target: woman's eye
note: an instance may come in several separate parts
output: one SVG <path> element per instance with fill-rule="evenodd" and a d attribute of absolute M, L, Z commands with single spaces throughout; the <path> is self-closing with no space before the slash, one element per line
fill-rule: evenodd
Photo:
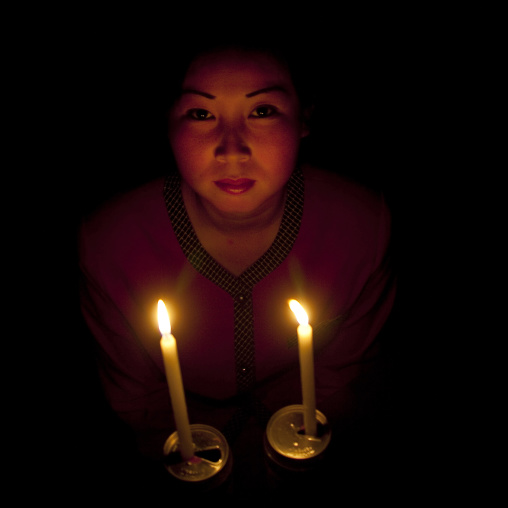
<path fill-rule="evenodd" d="M 278 112 L 276 108 L 273 106 L 267 105 L 263 105 L 254 109 L 250 115 L 251 117 L 258 118 L 266 118 L 274 115 Z"/>
<path fill-rule="evenodd" d="M 214 119 L 215 117 L 207 110 L 199 108 L 195 108 L 188 111 L 187 114 L 188 117 L 194 120 L 202 121 Z"/>

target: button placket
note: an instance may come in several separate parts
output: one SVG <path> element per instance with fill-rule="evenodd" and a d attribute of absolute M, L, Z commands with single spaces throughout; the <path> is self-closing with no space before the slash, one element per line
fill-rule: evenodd
<path fill-rule="evenodd" d="M 242 288 L 235 294 L 234 301 L 235 329 L 234 333 L 236 373 L 237 383 L 240 392 L 245 391 L 251 388 L 255 381 L 255 351 L 253 327 L 252 293 L 250 289 Z"/>
<path fill-rule="evenodd" d="M 289 253 L 298 233 L 303 212 L 304 182 L 301 169 L 297 168 L 288 182 L 288 195 L 282 220 L 278 235 L 270 248 L 260 259 L 238 278 L 233 276 L 213 259 L 201 244 L 194 230 L 186 211 L 180 189 L 180 177 L 176 174 L 167 177 L 164 186 L 164 199 L 174 232 L 183 251 L 189 262 L 199 273 L 224 290 L 232 297 L 234 305 L 234 339 L 236 378 L 239 391 L 246 391 L 255 384 L 255 355 L 252 292 L 255 285 L 277 267 Z"/>

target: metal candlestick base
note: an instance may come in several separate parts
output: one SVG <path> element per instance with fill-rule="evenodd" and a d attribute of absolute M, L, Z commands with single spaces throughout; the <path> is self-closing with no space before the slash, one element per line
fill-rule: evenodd
<path fill-rule="evenodd" d="M 330 441 L 332 431 L 324 414 L 316 410 L 317 426 L 317 436 L 306 435 L 303 430 L 304 417 L 302 405 L 291 405 L 281 409 L 272 416 L 267 424 L 265 444 L 265 451 L 269 459 L 278 466 L 290 471 L 305 471 L 313 468 L 321 459 Z"/>
<path fill-rule="evenodd" d="M 192 438 L 194 445 L 195 454 L 189 461 L 183 461 L 179 448 L 178 432 L 173 432 L 166 441 L 163 449 L 165 457 L 164 464 L 169 473 L 179 480 L 186 483 L 214 488 L 223 483 L 231 471 L 231 460 L 229 446 L 224 436 L 216 429 L 210 426 L 201 424 L 190 424 Z"/>

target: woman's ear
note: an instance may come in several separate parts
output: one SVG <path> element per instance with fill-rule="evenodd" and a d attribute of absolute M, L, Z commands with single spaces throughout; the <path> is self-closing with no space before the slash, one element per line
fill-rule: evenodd
<path fill-rule="evenodd" d="M 310 122 L 312 115 L 314 111 L 314 106 L 312 105 L 304 108 L 302 114 L 302 125 L 301 136 L 302 138 L 308 136 L 310 133 Z"/>

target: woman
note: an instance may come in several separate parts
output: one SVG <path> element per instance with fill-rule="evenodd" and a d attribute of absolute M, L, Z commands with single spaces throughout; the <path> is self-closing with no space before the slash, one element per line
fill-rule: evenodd
<path fill-rule="evenodd" d="M 142 453 L 160 459 L 165 438 L 174 430 L 168 390 L 161 355 L 156 317 L 157 299 L 162 298 L 168 306 L 173 332 L 176 337 L 191 423 L 205 423 L 222 430 L 235 450 L 254 450 L 252 428 L 262 437 L 268 416 L 285 405 L 301 403 L 295 318 L 286 302 L 295 297 L 307 311 L 314 329 L 316 404 L 336 429 L 344 429 L 367 408 L 371 389 L 357 389 L 367 378 L 364 373 L 378 358 L 378 336 L 392 308 L 395 288 L 389 262 L 390 217 L 382 196 L 331 173 L 306 165 L 299 158 L 300 142 L 309 132 L 309 111 L 298 76 L 279 52 L 237 46 L 212 48 L 196 55 L 189 66 L 169 112 L 169 138 L 178 172 L 149 183 L 107 204 L 84 224 L 81 233 L 81 265 L 83 273 L 83 313 L 99 347 L 99 365 L 105 393 L 114 410 L 135 431 Z"/>

